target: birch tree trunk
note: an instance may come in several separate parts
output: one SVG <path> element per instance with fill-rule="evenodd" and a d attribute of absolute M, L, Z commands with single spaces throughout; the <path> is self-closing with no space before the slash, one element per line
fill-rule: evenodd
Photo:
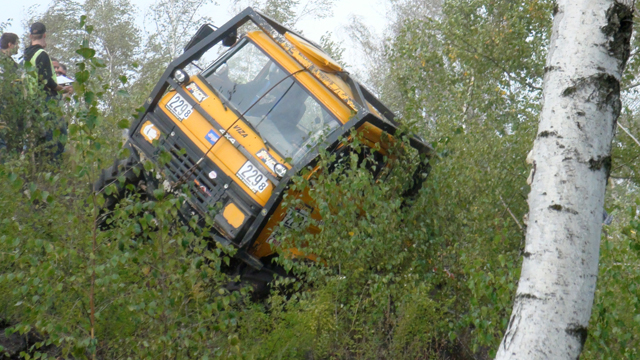
<path fill-rule="evenodd" d="M 558 0 L 554 12 L 554 20 L 544 80 L 544 101 L 537 136 L 527 160 L 533 167 L 530 177 L 529 214 L 523 264 L 511 318 L 495 359 L 578 359 L 584 345 L 596 286 L 605 189 L 611 165 L 611 144 L 621 107 L 619 82 L 629 54 L 632 23 L 633 1 L 593 0 Z"/>

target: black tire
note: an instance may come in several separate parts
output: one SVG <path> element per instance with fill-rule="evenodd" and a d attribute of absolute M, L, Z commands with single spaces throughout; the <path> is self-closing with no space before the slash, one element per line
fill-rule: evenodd
<path fill-rule="evenodd" d="M 273 255 L 262 259 L 264 266 L 261 270 L 257 270 L 246 264 L 238 260 L 233 267 L 233 272 L 228 269 L 227 274 L 233 278 L 239 276 L 239 282 L 231 282 L 225 287 L 230 291 L 237 291 L 241 288 L 248 285 L 251 287 L 252 291 L 251 297 L 253 301 L 261 301 L 266 299 L 270 295 L 272 287 L 276 284 L 274 281 L 275 277 L 296 279 L 296 277 L 289 273 L 280 265 L 273 262 L 273 258 L 278 255 Z M 293 293 L 291 289 L 282 289 L 287 293 Z"/>
<path fill-rule="evenodd" d="M 94 191 L 102 192 L 108 185 L 115 184 L 117 190 L 108 195 L 104 194 L 105 201 L 102 210 L 103 213 L 114 209 L 117 203 L 123 198 L 130 194 L 142 192 L 141 186 L 145 179 L 144 169 L 135 150 L 131 148 L 131 154 L 128 158 L 121 160 L 115 159 L 113 165 L 108 168 L 103 170 L 99 178 L 94 184 Z M 136 188 L 132 193 L 127 185 L 132 185 Z M 124 177 L 124 182 L 119 181 L 121 176 Z M 101 223 L 103 224 L 107 217 L 103 217 Z"/>

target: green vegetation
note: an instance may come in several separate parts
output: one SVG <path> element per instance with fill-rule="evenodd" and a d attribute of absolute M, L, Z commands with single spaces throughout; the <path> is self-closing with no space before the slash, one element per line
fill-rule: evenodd
<path fill-rule="evenodd" d="M 109 59 L 105 54 L 109 11 L 99 8 L 111 4 L 126 12 L 128 2 L 57 6 L 47 13 L 61 16 L 69 30 L 68 42 L 58 41 L 52 48 L 74 61 L 75 95 L 61 104 L 44 104 L 24 95 L 6 75 L 1 81 L 0 135 L 15 142 L 0 156 L 0 319 L 6 323 L 5 335 L 28 337 L 31 348 L 22 354 L 23 358 L 185 359 L 190 358 L 299 359 L 487 359 L 492 357 L 508 322 L 520 266 L 524 237 L 528 168 L 524 161 L 535 134 L 553 6 L 553 1 L 407 1 L 393 2 L 394 21 L 384 39 L 366 38 L 367 30 L 353 23 L 372 63 L 366 80 L 398 113 L 406 131 L 416 132 L 431 141 L 439 155 L 421 192 L 405 205 L 401 196 L 418 161 L 401 143 L 394 147 L 394 165 L 383 182 L 376 182 L 355 155 L 342 159 L 338 167 L 315 178 L 314 197 L 323 218 L 320 235 L 310 235 L 296 229 L 283 232 L 278 245 L 282 254 L 293 245 L 320 256 L 319 263 L 296 261 L 284 255 L 276 259 L 297 277 L 278 280 L 268 300 L 252 302 L 250 288 L 228 291 L 229 278 L 221 272 L 233 251 L 204 242 L 208 230 L 177 221 L 182 195 L 154 191 L 155 200 L 130 195 L 114 210 L 107 229 L 99 228 L 100 206 L 117 184 L 98 194 L 91 187 L 106 167 L 128 155 L 120 134 L 172 52 L 157 41 L 145 57 L 135 56 L 140 40 L 132 23 L 120 24 L 120 31 L 130 31 L 131 42 L 114 42 L 119 58 Z M 622 132 L 617 138 L 606 210 L 615 217 L 602 236 L 600 279 L 583 359 L 638 359 L 640 342 L 640 228 L 637 166 L 640 146 Z M 27 145 L 44 125 L 47 112 L 70 120 L 63 165 L 52 167 L 35 159 L 40 150 Z M 638 135 L 635 87 L 625 92 L 626 110 L 620 121 Z M 632 56 L 624 83 L 633 87 L 639 62 Z M 92 14 L 78 23 L 53 10 Z M 320 165 L 326 169 L 336 155 L 323 152 Z M 334 54 L 344 53 L 328 36 L 324 41 Z M 309 185 L 303 175 L 292 186 L 299 190 Z M 299 2 L 264 2 L 265 9 L 284 3 L 294 6 Z M 278 9 L 293 22 L 294 9 Z M 19 132 L 14 121 L 26 121 Z M 285 199 L 294 207 L 296 198 Z"/>

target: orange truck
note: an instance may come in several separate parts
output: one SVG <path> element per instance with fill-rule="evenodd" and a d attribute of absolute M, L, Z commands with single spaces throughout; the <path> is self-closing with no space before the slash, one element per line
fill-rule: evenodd
<path fill-rule="evenodd" d="M 123 175 L 129 185 L 152 180 L 167 189 L 174 189 L 186 183 L 191 189 L 183 210 L 185 218 L 211 216 L 214 221 L 213 241 L 237 247 L 233 272 L 254 283 L 267 283 L 278 272 L 270 261 L 275 254 L 271 245 L 278 225 L 291 226 L 292 218 L 319 217 L 308 194 L 302 194 L 305 206 L 287 210 L 281 203 L 293 176 L 317 162 L 320 148 L 347 153 L 350 147 L 340 142 L 355 128 L 373 153 L 384 135 L 392 139 L 398 130 L 393 113 L 316 44 L 255 10 L 247 8 L 222 26 L 203 25 L 186 47 L 184 53 L 172 62 L 162 76 L 130 129 L 128 142 L 132 155 L 104 171 L 95 187 L 99 190 Z M 432 148 L 417 136 L 412 136 L 409 144 L 424 156 L 414 176 L 414 192 L 420 187 L 428 172 Z M 139 163 L 152 160 L 160 170 L 160 179 L 145 172 Z M 125 193 L 121 183 L 120 191 L 107 199 L 106 206 L 114 206 Z M 158 162 L 160 152 L 171 155 L 168 162 Z M 196 64 L 209 56 L 213 61 L 203 67 Z M 142 171 L 130 171 L 138 165 Z M 380 162 L 386 157 L 377 154 Z"/>

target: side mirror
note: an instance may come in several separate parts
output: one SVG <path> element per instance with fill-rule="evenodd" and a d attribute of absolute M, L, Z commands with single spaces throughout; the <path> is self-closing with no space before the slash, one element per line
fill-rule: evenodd
<path fill-rule="evenodd" d="M 187 44 L 184 48 L 184 52 L 188 51 L 191 48 L 215 31 L 215 29 L 213 25 L 209 24 L 205 24 L 200 27 L 196 33 Z M 199 59 L 202 55 L 203 54 L 198 54 L 197 58 Z"/>
<path fill-rule="evenodd" d="M 207 37 L 209 35 L 214 32 L 217 28 L 210 24 L 203 24 L 196 33 L 187 44 L 184 48 L 184 52 L 185 52 Z M 222 42 L 223 46 L 229 47 L 235 44 L 237 40 L 237 31 L 234 29 L 231 34 L 224 38 Z M 199 60 L 206 50 L 204 50 L 197 54 L 195 60 Z"/>
<path fill-rule="evenodd" d="M 230 47 L 234 45 L 237 41 L 237 31 L 238 30 L 234 29 L 231 34 L 224 38 L 222 44 L 226 47 Z"/>

